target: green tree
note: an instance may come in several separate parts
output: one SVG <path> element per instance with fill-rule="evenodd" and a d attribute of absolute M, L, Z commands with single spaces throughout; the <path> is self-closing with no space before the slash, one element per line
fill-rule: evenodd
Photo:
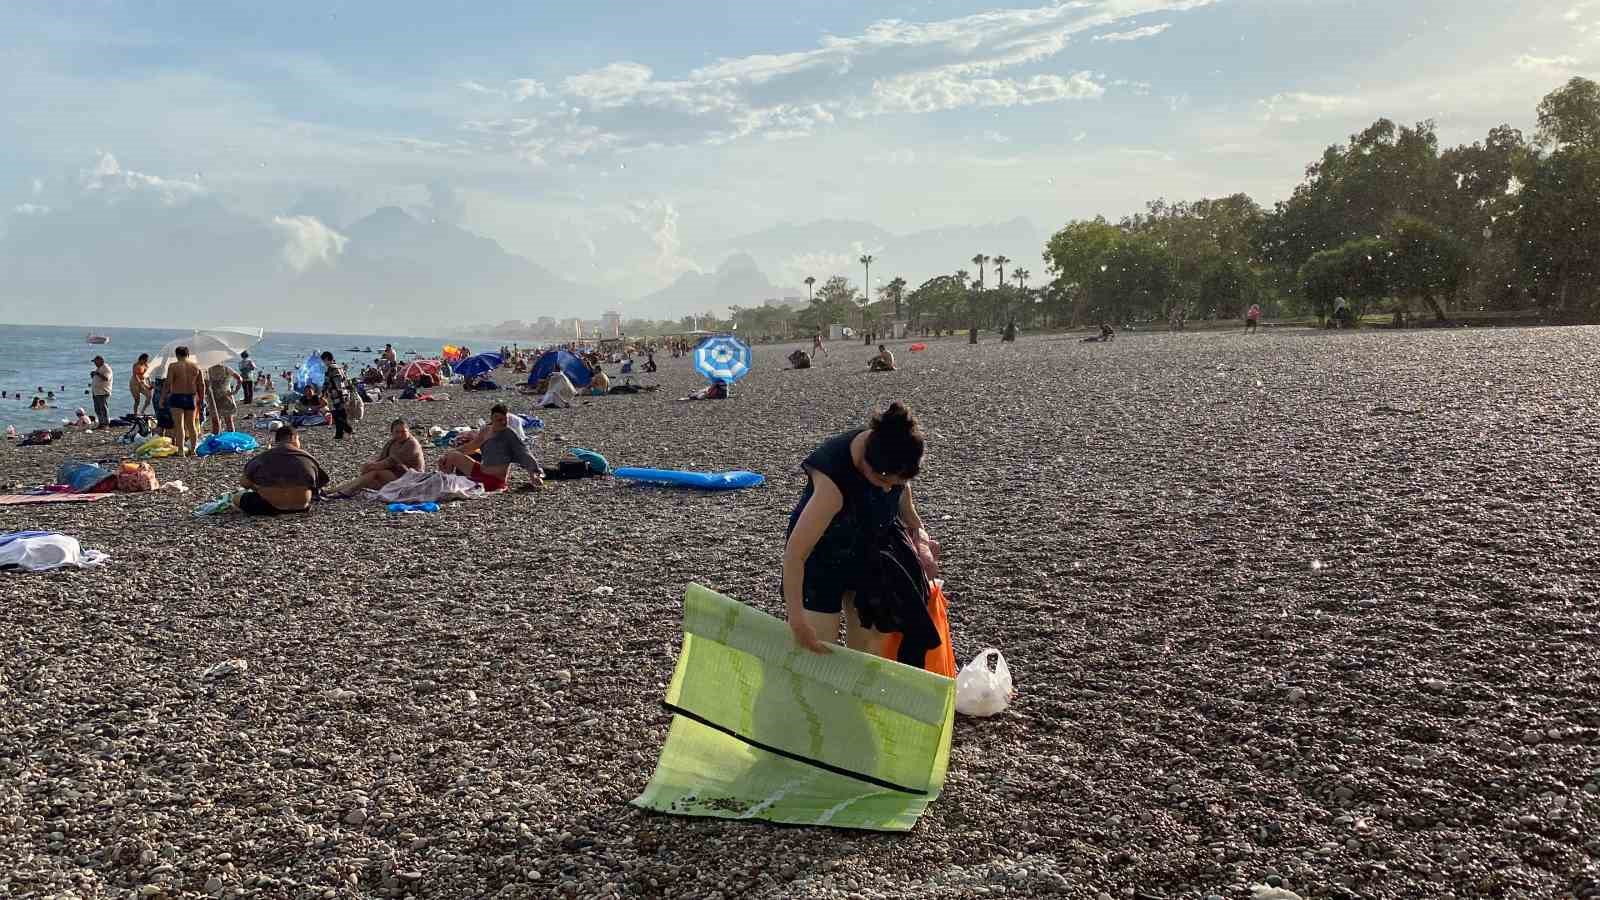
<path fill-rule="evenodd" d="M 1453 303 L 1457 292 L 1465 279 L 1469 262 L 1469 249 L 1465 243 L 1432 223 L 1415 217 L 1402 215 L 1394 219 L 1389 236 L 1389 252 L 1386 257 L 1388 288 L 1402 299 L 1419 297 L 1430 307 L 1439 321 L 1446 321 L 1446 313 L 1440 301 L 1441 297 Z"/>
<path fill-rule="evenodd" d="M 1101 217 L 1091 220 L 1070 222 L 1049 239 L 1044 252 L 1044 260 L 1050 273 L 1067 284 L 1088 285 L 1093 275 L 1100 271 L 1106 259 L 1123 238 L 1123 232 Z"/>
<path fill-rule="evenodd" d="M 1305 296 L 1322 317 L 1329 315 L 1334 307 L 1336 298 L 1342 297 L 1351 303 L 1352 313 L 1359 317 L 1368 305 L 1390 295 L 1387 261 L 1392 248 L 1388 240 L 1382 237 L 1374 236 L 1351 241 L 1329 250 L 1318 251 L 1300 267 L 1299 274 Z"/>
<path fill-rule="evenodd" d="M 1600 150 L 1600 85 L 1586 78 L 1574 77 L 1566 85 L 1543 98 L 1538 108 L 1538 142 L 1541 147 L 1558 151 L 1567 148 Z"/>
<path fill-rule="evenodd" d="M 904 298 L 904 294 L 907 283 L 904 278 L 898 276 L 878 289 L 879 298 L 886 303 L 892 304 L 893 316 L 896 320 L 900 319 Z"/>
<path fill-rule="evenodd" d="M 1124 237 L 1110 252 L 1099 270 L 1091 275 L 1089 286 L 1090 313 L 1097 319 L 1124 322 L 1167 315 L 1177 279 L 1177 263 L 1172 253 L 1158 242 L 1138 237 Z"/>
<path fill-rule="evenodd" d="M 1573 146 L 1561 149 L 1535 163 L 1520 196 L 1521 206 L 1517 220 L 1520 273 L 1523 283 L 1540 305 L 1561 317 L 1592 316 L 1596 313 L 1595 293 L 1600 284 L 1600 151 Z"/>

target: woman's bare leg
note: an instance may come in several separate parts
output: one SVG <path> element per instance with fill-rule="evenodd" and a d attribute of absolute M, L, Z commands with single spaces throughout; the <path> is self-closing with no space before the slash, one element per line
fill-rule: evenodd
<path fill-rule="evenodd" d="M 846 594 L 844 600 L 844 611 L 846 626 L 846 643 L 850 648 L 873 655 L 880 655 L 883 644 L 888 637 L 887 633 L 865 627 L 860 621 L 854 600 L 854 592 Z"/>

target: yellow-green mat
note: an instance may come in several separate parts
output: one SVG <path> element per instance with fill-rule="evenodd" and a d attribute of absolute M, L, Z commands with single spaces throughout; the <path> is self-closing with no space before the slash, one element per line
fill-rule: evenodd
<path fill-rule="evenodd" d="M 762 819 L 775 822 L 893 831 L 908 831 L 942 789 L 948 762 L 954 707 L 954 680 L 842 647 L 822 656 L 798 649 L 785 622 L 693 583 L 686 591 L 682 651 L 665 701 L 675 714 L 655 772 L 634 806 L 680 815 Z"/>

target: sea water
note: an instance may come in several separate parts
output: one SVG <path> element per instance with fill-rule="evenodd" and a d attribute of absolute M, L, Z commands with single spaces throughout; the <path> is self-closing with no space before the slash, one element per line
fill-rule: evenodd
<path fill-rule="evenodd" d="M 18 431 L 51 426 L 73 419 L 79 406 L 94 416 L 89 387 L 93 356 L 102 355 L 114 371 L 109 410 L 113 418 L 133 410 L 126 377 L 140 353 L 154 354 L 170 341 L 191 334 L 193 330 L 112 328 L 93 332 L 111 338 L 107 345 L 91 345 L 85 340 L 89 332 L 81 328 L 0 324 L 0 388 L 6 395 L 0 402 L 0 432 L 7 425 L 15 425 Z M 498 343 L 413 337 L 297 334 L 268 332 L 250 353 L 257 366 L 273 375 L 275 387 L 281 385 L 280 373 L 298 367 L 311 352 L 330 351 L 356 375 L 381 352 L 385 343 L 392 343 L 402 361 L 414 355 L 437 357 L 443 345 L 465 343 L 476 351 L 498 349 Z M 31 411 L 28 407 L 37 389 L 55 392 L 54 409 Z"/>

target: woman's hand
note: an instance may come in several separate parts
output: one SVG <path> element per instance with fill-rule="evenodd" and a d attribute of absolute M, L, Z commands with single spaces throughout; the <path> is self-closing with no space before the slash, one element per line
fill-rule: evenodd
<path fill-rule="evenodd" d="M 832 648 L 818 639 L 815 629 L 808 623 L 800 619 L 790 621 L 790 627 L 798 646 L 810 652 L 821 655 L 832 653 Z"/>

